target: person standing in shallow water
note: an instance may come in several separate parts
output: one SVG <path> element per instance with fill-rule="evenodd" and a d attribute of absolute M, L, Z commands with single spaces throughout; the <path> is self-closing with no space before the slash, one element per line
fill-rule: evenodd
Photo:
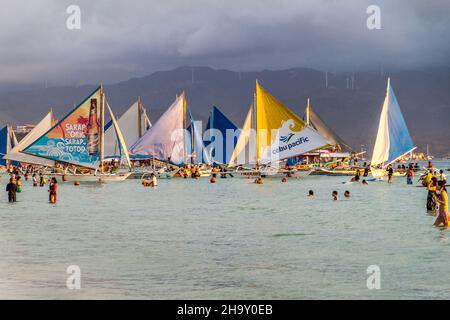
<path fill-rule="evenodd" d="M 39 184 L 41 188 L 42 187 L 46 184 L 46 180 L 44 176 L 43 176 L 41 172 L 40 176 L 40 180 Z"/>
<path fill-rule="evenodd" d="M 413 164 L 410 164 L 406 172 L 407 182 L 408 185 L 412 185 L 413 184 L 414 172 L 412 165 Z"/>
<path fill-rule="evenodd" d="M 16 198 L 17 186 L 13 177 L 11 177 L 9 182 L 6 187 L 6 191 L 8 192 L 8 200 L 11 204 L 11 202 L 15 202 L 17 201 Z"/>
<path fill-rule="evenodd" d="M 392 183 L 392 180 L 394 171 L 392 165 L 389 165 L 388 170 L 387 168 L 388 178 L 388 183 Z"/>
<path fill-rule="evenodd" d="M 22 191 L 22 183 L 21 178 L 22 177 L 18 176 L 16 178 L 17 193 L 21 193 Z"/>
<path fill-rule="evenodd" d="M 433 176 L 430 181 L 430 182 L 427 186 L 428 193 L 427 198 L 427 211 L 433 213 L 436 211 L 436 200 L 437 182 L 437 178 Z"/>
<path fill-rule="evenodd" d="M 55 177 L 54 177 L 52 178 L 51 178 L 49 186 L 49 202 L 52 203 L 56 203 L 57 199 L 57 191 L 58 185 L 57 181 Z"/>
<path fill-rule="evenodd" d="M 434 226 L 439 226 L 443 224 L 445 226 L 449 226 L 449 222 L 448 201 L 448 197 L 445 182 L 441 181 L 440 180 L 438 184 L 439 194 L 439 199 L 438 197 L 437 201 L 439 204 L 439 214 L 434 224 Z"/>

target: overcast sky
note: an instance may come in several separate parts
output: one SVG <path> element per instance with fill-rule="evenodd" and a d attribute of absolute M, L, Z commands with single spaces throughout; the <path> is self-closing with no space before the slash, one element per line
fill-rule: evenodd
<path fill-rule="evenodd" d="M 41 83 L 47 80 L 53 84 L 110 83 L 184 65 L 208 66 L 236 70 L 252 70 L 309 67 L 320 69 L 359 71 L 379 68 L 380 64 L 408 68 L 450 65 L 450 0 L 369 0 L 338 1 L 326 0 L 96 0 L 32 0 L 0 0 L 0 83 Z M 367 16 L 366 9 L 373 3 L 381 8 L 381 30 L 369 30 L 366 25 Z M 81 7 L 81 30 L 67 30 L 67 8 L 71 3 Z"/>

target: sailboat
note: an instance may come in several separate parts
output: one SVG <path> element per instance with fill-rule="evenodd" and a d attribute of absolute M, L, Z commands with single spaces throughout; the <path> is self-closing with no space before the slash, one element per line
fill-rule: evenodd
<path fill-rule="evenodd" d="M 143 105 L 140 96 L 138 100 L 124 113 L 116 120 L 123 134 L 124 141 L 126 146 L 131 146 L 140 139 L 143 135 L 151 126 L 151 122 Z M 105 126 L 104 153 L 106 159 L 119 159 L 123 158 L 122 154 L 122 150 L 118 141 L 115 128 L 111 119 Z"/>
<path fill-rule="evenodd" d="M 27 135 L 4 156 L 4 159 L 17 162 L 48 167 L 55 167 L 55 161 L 53 160 L 28 154 L 21 152 L 25 149 L 40 137 L 46 132 L 52 128 L 53 124 L 53 115 L 51 110 Z"/>
<path fill-rule="evenodd" d="M 312 128 L 307 126 L 295 113 L 281 103 L 261 86 L 257 79 L 253 105 L 248 113 L 241 133 L 230 161 L 231 166 L 246 164 L 254 165 L 253 169 L 246 169 L 242 170 L 238 167 L 236 173 L 245 176 L 278 176 L 287 174 L 300 176 L 307 175 L 312 171 L 292 171 L 280 169 L 280 164 L 288 159 L 329 145 L 329 142 L 325 139 Z M 251 153 L 247 156 L 246 151 Z"/>
<path fill-rule="evenodd" d="M 23 152 L 27 154 L 55 161 L 64 164 L 65 168 L 63 173 L 60 173 L 65 181 L 84 181 L 89 182 L 112 181 L 121 181 L 126 179 L 132 172 L 114 173 L 105 171 L 104 160 L 104 130 L 105 106 L 106 106 L 112 120 L 121 149 L 127 160 L 128 167 L 131 168 L 127 149 L 121 132 L 116 119 L 105 97 L 103 86 L 100 86 L 69 113 L 35 141 L 26 147 Z"/>
<path fill-rule="evenodd" d="M 7 125 L 5 127 L 0 130 L 0 166 L 7 166 L 11 164 L 18 167 L 19 163 L 17 162 L 11 162 L 6 158 L 5 157 L 18 143 L 17 139 L 15 135 L 14 131 L 11 126 Z"/>
<path fill-rule="evenodd" d="M 398 160 L 400 158 L 416 149 L 412 141 L 408 128 L 404 119 L 393 89 L 390 83 L 390 78 L 388 78 L 387 85 L 386 96 L 383 105 L 380 117 L 379 125 L 374 148 L 372 155 L 371 166 L 371 173 L 376 178 L 380 178 L 386 174 L 386 167 Z"/>
<path fill-rule="evenodd" d="M 348 164 L 348 159 L 352 156 L 353 151 L 349 144 L 347 143 L 330 128 L 312 108 L 309 97 L 307 100 L 307 104 L 303 118 L 307 126 L 311 126 L 313 128 L 330 143 L 330 147 L 322 150 L 313 155 L 319 157 L 319 159 L 327 161 L 328 162 L 317 165 L 317 167 L 313 174 L 318 175 L 343 176 L 354 176 L 357 170 L 363 170 L 359 168 L 350 167 Z M 363 153 L 358 153 L 354 155 L 360 155 Z"/>
<path fill-rule="evenodd" d="M 189 149 L 187 145 L 190 141 L 185 136 L 185 131 L 187 123 L 186 114 L 186 99 L 184 91 L 181 95 L 177 96 L 175 100 L 172 104 L 149 129 L 145 132 L 143 136 L 134 143 L 130 148 L 130 154 L 133 159 L 139 159 L 146 160 L 151 159 L 153 163 L 153 168 L 149 170 L 145 168 L 141 173 L 146 174 L 150 172 L 155 172 L 161 178 L 167 178 L 171 176 L 164 168 L 170 165 L 175 166 L 180 166 L 186 163 L 188 157 L 187 150 Z M 163 166 L 160 170 L 156 170 L 155 163 L 157 162 Z"/>
<path fill-rule="evenodd" d="M 339 151 L 344 152 L 352 152 L 352 148 L 328 126 L 325 123 L 319 116 L 312 108 L 310 104 L 310 99 L 308 98 L 304 116 L 303 118 L 307 126 L 311 126 L 313 128 L 323 137 L 330 143 L 330 145 Z"/>
<path fill-rule="evenodd" d="M 220 111 L 218 107 L 213 106 L 204 133 L 204 145 L 212 162 L 220 164 L 228 164 L 231 158 L 239 136 L 238 128 Z"/>

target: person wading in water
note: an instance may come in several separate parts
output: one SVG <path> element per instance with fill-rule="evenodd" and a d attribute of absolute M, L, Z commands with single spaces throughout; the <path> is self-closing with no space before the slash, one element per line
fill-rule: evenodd
<path fill-rule="evenodd" d="M 13 177 L 11 177 L 9 182 L 6 187 L 6 191 L 8 192 L 8 201 L 11 202 L 16 202 L 16 198 L 17 186 Z"/>
<path fill-rule="evenodd" d="M 392 180 L 394 171 L 392 165 L 389 165 L 388 170 L 387 168 L 388 176 L 388 183 L 392 183 L 393 182 Z"/>
<path fill-rule="evenodd" d="M 49 186 L 49 202 L 52 203 L 56 203 L 57 201 L 57 193 L 58 185 L 57 181 L 55 177 L 54 177 L 52 178 L 51 178 Z"/>
<path fill-rule="evenodd" d="M 433 176 L 430 181 L 430 182 L 427 186 L 428 193 L 427 200 L 427 211 L 431 213 L 435 213 L 436 209 L 436 200 L 437 182 L 437 178 Z"/>
<path fill-rule="evenodd" d="M 413 184 L 414 172 L 412 165 L 413 164 L 410 164 L 406 172 L 407 179 L 407 183 L 408 185 L 412 185 Z"/>
<path fill-rule="evenodd" d="M 437 201 L 439 204 L 439 214 L 434 224 L 434 226 L 439 226 L 443 224 L 446 227 L 450 225 L 449 222 L 448 200 L 447 190 L 446 189 L 445 182 L 441 181 L 440 180 L 438 184 L 439 194 L 439 199 L 438 197 Z"/>

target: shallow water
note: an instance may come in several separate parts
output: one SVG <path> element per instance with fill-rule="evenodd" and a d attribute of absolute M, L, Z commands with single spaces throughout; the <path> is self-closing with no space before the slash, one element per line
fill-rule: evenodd
<path fill-rule="evenodd" d="M 77 187 L 67 183 L 60 183 L 59 202 L 54 206 L 47 202 L 47 188 L 33 188 L 30 182 L 25 183 L 24 192 L 18 195 L 19 202 L 11 205 L 6 202 L 6 192 L 0 200 L 0 298 L 47 299 L 185 299 L 317 299 L 450 298 L 449 274 L 450 270 L 450 231 L 432 227 L 435 218 L 427 214 L 425 209 L 426 191 L 422 188 L 407 186 L 404 178 L 396 178 L 393 185 L 381 182 L 342 185 L 349 178 L 311 176 L 301 180 L 291 180 L 287 183 L 268 179 L 264 185 L 256 185 L 245 179 L 220 179 L 213 185 L 206 178 L 199 181 L 182 179 L 160 180 L 160 186 L 155 189 L 141 187 L 138 180 L 130 180 L 120 183 L 82 185 Z M 77 264 L 81 269 L 81 290 L 67 290 L 66 285 L 66 267 Z M 381 290 L 367 290 L 368 265 L 378 265 L 381 270 Z M 338 202 L 330 200 L 333 189 L 339 191 L 341 198 Z M 314 200 L 305 196 L 311 188 L 317 193 Z M 351 192 L 351 199 L 342 199 L 345 189 Z"/>

